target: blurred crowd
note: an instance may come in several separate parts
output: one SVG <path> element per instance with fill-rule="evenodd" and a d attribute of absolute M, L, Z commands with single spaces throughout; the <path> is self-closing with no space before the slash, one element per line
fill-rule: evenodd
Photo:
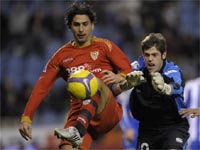
<path fill-rule="evenodd" d="M 64 15 L 66 8 L 74 1 L 61 1 L 45 0 L 41 1 L 33 0 L 29 1 L 15 0 L 3 0 L 1 3 L 1 47 L 0 51 L 1 55 L 1 76 L 0 80 L 1 86 L 1 117 L 19 117 L 23 112 L 23 110 L 33 87 L 48 60 L 56 50 L 73 37 L 64 23 Z M 127 55 L 131 61 L 135 60 L 141 53 L 140 46 L 140 42 L 147 33 L 154 32 L 160 32 L 166 37 L 168 45 L 168 58 L 177 63 L 182 68 L 183 74 L 186 80 L 196 77 L 200 73 L 198 68 L 200 52 L 200 29 L 199 31 L 200 23 L 200 1 L 196 0 L 184 1 L 180 0 L 176 1 L 165 1 L 155 0 L 151 1 L 135 0 L 99 1 L 87 1 L 92 4 L 97 13 L 97 23 L 94 31 L 94 35 L 107 38 L 115 42 Z M 38 117 L 35 117 L 39 123 L 49 123 L 61 120 L 63 116 L 68 109 L 68 96 L 65 89 L 65 84 L 62 80 L 58 80 L 52 90 L 38 110 Z M 40 118 L 46 118 L 41 121 Z"/>

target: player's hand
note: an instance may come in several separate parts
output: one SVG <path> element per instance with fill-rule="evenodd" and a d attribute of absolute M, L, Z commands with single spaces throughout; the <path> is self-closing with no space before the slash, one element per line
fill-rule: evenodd
<path fill-rule="evenodd" d="M 166 95 L 170 95 L 172 91 L 172 87 L 168 84 L 165 83 L 163 78 L 160 73 L 156 72 L 155 73 L 151 73 L 152 80 L 152 84 L 155 90 L 159 93 Z"/>
<path fill-rule="evenodd" d="M 134 87 L 140 85 L 142 80 L 144 80 L 143 73 L 142 71 L 134 71 L 132 72 L 127 74 L 126 79 L 128 83 L 128 85 Z"/>
<path fill-rule="evenodd" d="M 118 74 L 116 74 L 111 71 L 107 70 L 104 70 L 100 73 L 103 74 L 104 74 L 102 78 L 101 78 L 105 84 L 108 84 L 106 85 L 113 83 L 118 83 L 123 80 L 125 80 L 123 77 Z"/>
<path fill-rule="evenodd" d="M 187 116 L 191 115 L 191 118 L 196 118 L 194 117 L 200 116 L 200 108 L 188 108 L 186 109 L 182 109 L 179 113 L 182 117 L 183 118 L 187 117 Z"/>
<path fill-rule="evenodd" d="M 27 140 L 27 141 L 32 139 L 32 126 L 31 122 L 27 121 L 29 122 L 22 121 L 20 125 L 19 131 L 22 137 L 26 140 Z"/>
<path fill-rule="evenodd" d="M 134 133 L 133 129 L 127 129 L 125 132 L 125 138 L 129 141 L 133 141 L 135 137 L 134 138 Z"/>

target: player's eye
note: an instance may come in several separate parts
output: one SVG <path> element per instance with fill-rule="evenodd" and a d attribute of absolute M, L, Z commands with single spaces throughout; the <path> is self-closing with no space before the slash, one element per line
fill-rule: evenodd
<path fill-rule="evenodd" d="M 154 56 L 152 57 L 156 57 L 160 54 L 156 53 L 151 54 Z"/>
<path fill-rule="evenodd" d="M 75 22 L 74 21 L 73 26 L 77 26 L 75 27 L 80 26 L 80 23 Z"/>
<path fill-rule="evenodd" d="M 87 26 L 89 23 L 90 22 L 85 22 L 84 21 L 83 26 Z"/>
<path fill-rule="evenodd" d="M 147 53 L 144 53 L 144 54 L 145 57 L 149 57 L 151 55 Z"/>

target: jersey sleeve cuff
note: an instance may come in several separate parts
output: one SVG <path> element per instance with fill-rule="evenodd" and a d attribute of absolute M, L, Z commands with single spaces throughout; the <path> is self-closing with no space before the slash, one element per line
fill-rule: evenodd
<path fill-rule="evenodd" d="M 29 116 L 22 116 L 21 121 L 21 123 L 25 122 L 32 123 L 32 121 Z"/>
<path fill-rule="evenodd" d="M 119 73 L 119 75 L 125 79 L 126 79 L 126 74 L 122 73 Z"/>

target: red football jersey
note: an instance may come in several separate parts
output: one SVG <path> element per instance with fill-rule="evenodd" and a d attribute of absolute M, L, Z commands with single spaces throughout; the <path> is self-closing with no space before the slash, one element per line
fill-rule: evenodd
<path fill-rule="evenodd" d="M 34 88 L 27 104 L 23 116 L 29 116 L 32 120 L 35 111 L 38 106 L 47 94 L 53 85 L 53 84 L 58 77 L 61 77 L 66 80 L 71 75 L 69 74 L 82 69 L 89 70 L 93 73 L 100 78 L 104 75 L 99 73 L 103 70 L 109 70 L 115 73 L 119 73 L 126 74 L 132 71 L 130 63 L 128 59 L 119 47 L 118 47 L 112 42 L 106 39 L 99 38 L 93 37 L 91 44 L 85 47 L 79 48 L 73 46 L 72 42 L 67 43 L 56 52 L 48 62 L 44 70 L 36 84 Z"/>

